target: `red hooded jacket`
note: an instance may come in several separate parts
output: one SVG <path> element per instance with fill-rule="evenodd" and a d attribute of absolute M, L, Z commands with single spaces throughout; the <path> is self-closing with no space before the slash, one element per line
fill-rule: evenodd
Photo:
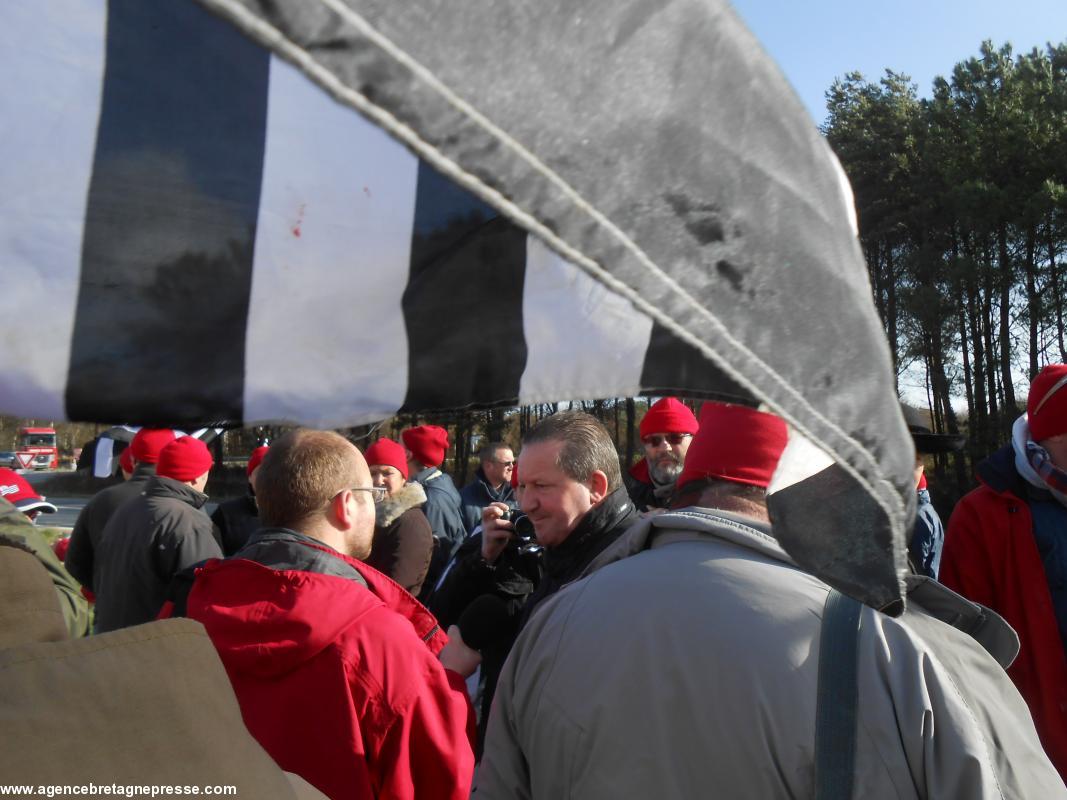
<path fill-rule="evenodd" d="M 334 800 L 345 798 L 469 798 L 474 762 L 471 741 L 473 714 L 461 676 L 444 669 L 435 657 L 447 640 L 430 614 L 396 583 L 359 561 L 295 538 L 292 547 L 317 549 L 344 561 L 365 579 L 366 587 L 349 578 L 300 570 L 277 570 L 246 559 L 213 560 L 200 569 L 188 600 L 187 614 L 205 626 L 231 679 L 247 728 L 282 768 L 300 775 Z"/>
<path fill-rule="evenodd" d="M 1000 613 L 1019 635 L 1021 650 L 1007 672 L 1028 704 L 1044 749 L 1062 777 L 1067 778 L 1067 663 L 1044 568 L 1033 534 L 1031 513 L 1024 499 L 1027 491 L 1014 467 L 1014 455 L 1010 444 L 978 466 L 982 485 L 962 498 L 954 509 L 949 522 L 938 578 L 949 588 Z"/>

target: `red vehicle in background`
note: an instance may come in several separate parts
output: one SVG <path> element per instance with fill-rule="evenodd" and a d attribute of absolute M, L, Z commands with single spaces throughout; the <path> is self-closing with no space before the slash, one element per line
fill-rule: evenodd
<path fill-rule="evenodd" d="M 24 469 L 43 470 L 56 469 L 58 464 L 57 436 L 54 428 L 46 427 L 21 427 L 19 431 L 16 455 L 17 466 Z"/>

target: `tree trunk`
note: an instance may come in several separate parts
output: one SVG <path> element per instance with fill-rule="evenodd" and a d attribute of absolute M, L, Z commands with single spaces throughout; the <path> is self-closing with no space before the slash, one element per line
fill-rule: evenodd
<path fill-rule="evenodd" d="M 888 336 L 893 359 L 894 371 L 894 382 L 895 388 L 899 372 L 899 344 L 897 318 L 896 276 L 893 261 L 893 248 L 887 241 L 886 246 L 886 285 L 887 291 L 886 308 Z"/>
<path fill-rule="evenodd" d="M 1037 267 L 1036 262 L 1036 227 L 1032 225 L 1027 229 L 1026 242 L 1026 257 L 1025 266 L 1029 324 L 1028 328 L 1029 354 L 1029 373 L 1028 377 L 1032 380 L 1039 371 L 1039 346 L 1038 342 L 1039 324 L 1042 318 L 1041 299 L 1037 291 L 1036 280 Z"/>
<path fill-rule="evenodd" d="M 966 289 L 965 282 L 961 281 L 957 286 L 957 294 L 959 299 L 957 305 L 957 325 L 960 336 L 960 346 L 962 357 L 965 391 L 968 408 L 968 418 L 974 421 L 974 397 L 970 361 L 967 328 L 965 322 L 965 305 Z M 959 243 L 957 231 L 954 226 L 952 248 L 954 267 L 959 270 Z"/>
<path fill-rule="evenodd" d="M 494 408 L 487 411 L 486 428 L 486 437 L 487 441 L 501 441 L 504 437 L 504 433 L 506 425 L 506 421 L 503 408 Z"/>
<path fill-rule="evenodd" d="M 1059 281 L 1058 266 L 1056 260 L 1056 251 L 1054 221 L 1053 215 L 1050 211 L 1046 227 L 1048 255 L 1051 279 L 1052 297 L 1056 314 L 1056 328 L 1060 362 L 1067 363 L 1067 348 L 1065 348 L 1065 342 L 1063 316 L 1063 301 Z"/>
<path fill-rule="evenodd" d="M 635 445 L 634 441 L 635 435 L 635 423 L 636 413 L 635 402 L 633 398 L 626 398 L 626 433 L 625 456 L 625 467 L 627 470 L 634 460 Z"/>
<path fill-rule="evenodd" d="M 1003 387 L 1003 413 L 1002 426 L 1010 425 L 1013 421 L 1012 417 L 1017 413 L 1017 409 L 1011 372 L 1010 306 L 1010 296 L 1013 283 L 1013 272 L 1008 251 L 1006 222 L 1002 220 L 998 227 L 998 240 L 1000 275 L 1000 312 L 999 316 L 1000 344 L 1000 376 Z"/>
<path fill-rule="evenodd" d="M 985 370 L 985 357 L 984 344 L 980 326 L 978 289 L 973 280 L 973 276 L 968 275 L 967 314 L 970 326 L 971 341 L 974 352 L 972 366 L 974 374 L 974 403 L 971 419 L 970 447 L 972 458 L 976 458 L 985 444 L 989 423 Z"/>
<path fill-rule="evenodd" d="M 992 335 L 993 323 L 992 309 L 993 277 L 991 259 L 987 249 L 986 256 L 985 285 L 982 297 L 982 310 L 980 321 L 983 331 L 986 360 L 985 374 L 988 392 L 987 397 L 989 413 L 989 427 L 986 440 L 982 445 L 991 453 L 993 443 L 999 438 L 999 408 L 996 379 L 998 366 Z"/>

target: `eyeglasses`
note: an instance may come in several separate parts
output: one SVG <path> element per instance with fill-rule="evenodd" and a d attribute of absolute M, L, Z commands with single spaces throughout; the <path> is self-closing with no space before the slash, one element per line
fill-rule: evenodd
<path fill-rule="evenodd" d="M 664 435 L 652 435 L 642 438 L 643 443 L 652 447 L 657 448 L 661 446 L 666 441 L 676 447 L 683 443 L 687 439 L 691 438 L 693 434 L 683 433 L 671 433 Z"/>
<path fill-rule="evenodd" d="M 348 487 L 348 491 L 359 491 L 370 492 L 374 503 L 380 503 L 386 498 L 388 491 L 385 487 Z"/>
<path fill-rule="evenodd" d="M 496 463 L 505 468 L 512 468 L 516 462 L 514 460 L 508 461 L 502 461 L 496 460 Z"/>

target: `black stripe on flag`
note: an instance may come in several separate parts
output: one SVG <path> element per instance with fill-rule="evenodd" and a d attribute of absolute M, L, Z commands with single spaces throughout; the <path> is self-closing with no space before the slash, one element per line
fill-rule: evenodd
<path fill-rule="evenodd" d="M 526 233 L 481 201 L 422 162 L 419 168 L 410 273 L 402 302 L 408 338 L 409 360 L 408 388 L 403 410 L 452 409 L 517 403 L 527 352 L 523 329 L 523 294 L 526 258 Z"/>
<path fill-rule="evenodd" d="M 68 418 L 175 424 L 241 417 L 245 336 L 264 148 L 270 55 L 232 27 L 194 4 L 109 0 L 105 80 L 83 241 L 80 284 L 66 397 Z M 198 401 L 178 403 L 178 396 Z"/>
<path fill-rule="evenodd" d="M 641 376 L 642 393 L 650 395 L 671 395 L 675 394 L 752 405 L 752 395 L 716 366 L 709 361 L 693 346 L 678 339 L 659 323 L 654 322 Z"/>
<path fill-rule="evenodd" d="M 896 592 L 879 587 L 896 587 L 897 581 L 893 556 L 893 536 L 889 521 L 878 504 L 874 503 L 868 490 L 838 464 L 834 463 L 810 476 L 767 495 L 767 505 L 774 523 L 775 537 L 800 566 L 849 596 L 870 598 L 873 606 L 895 616 L 903 609 Z M 907 518 L 914 521 L 914 504 Z"/>

